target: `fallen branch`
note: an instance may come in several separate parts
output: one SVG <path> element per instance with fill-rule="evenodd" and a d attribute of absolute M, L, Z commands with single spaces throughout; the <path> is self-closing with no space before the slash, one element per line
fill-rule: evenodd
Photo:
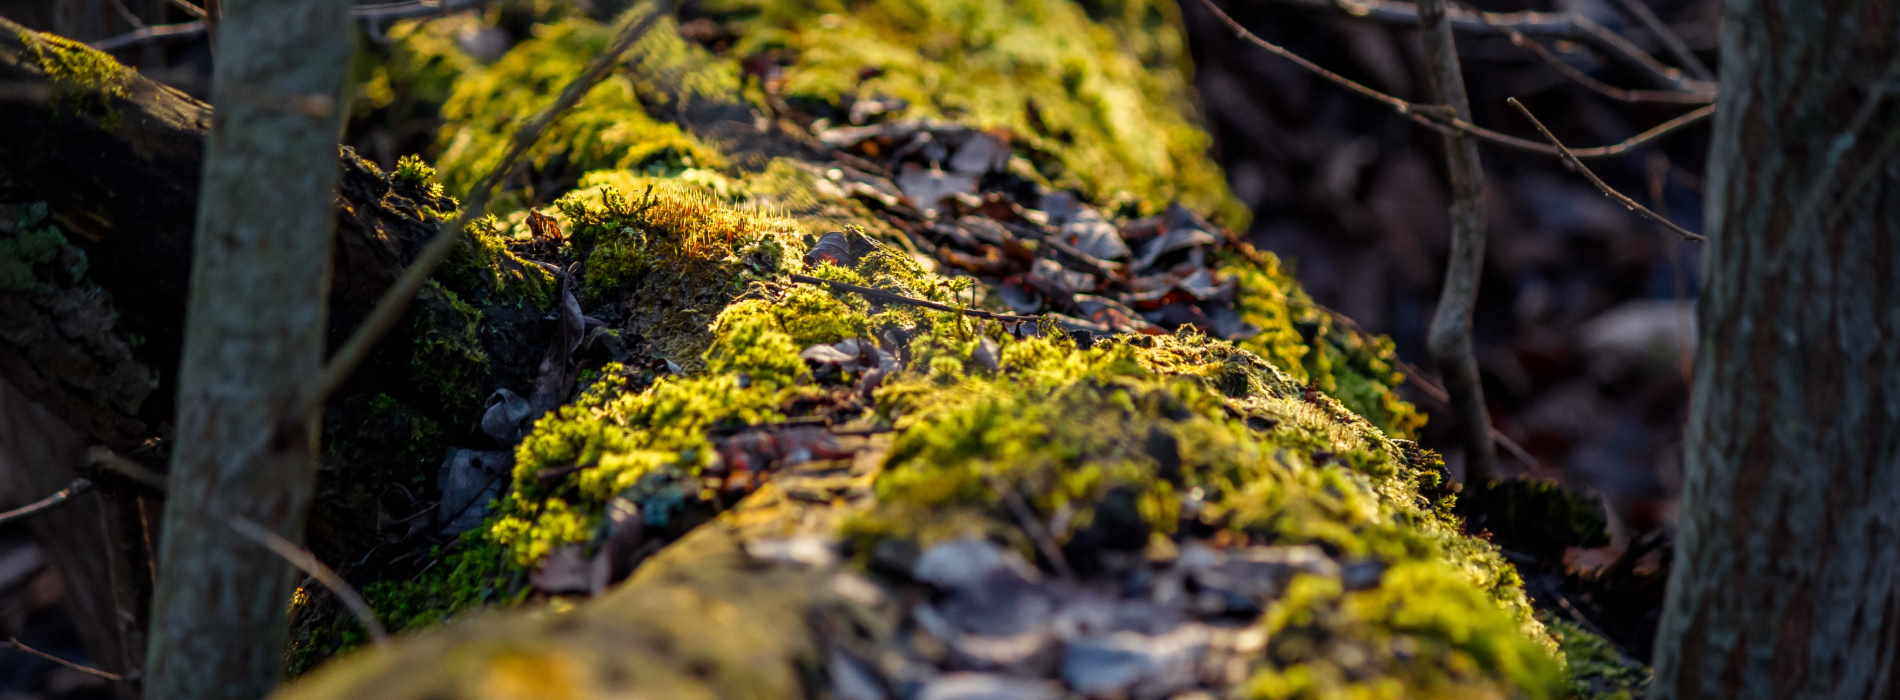
<path fill-rule="evenodd" d="M 1259 37 L 1221 9 L 1211 0 L 1201 0 L 1202 4 L 1241 38 L 1314 74 L 1364 97 L 1386 105 L 1399 115 L 1441 133 L 1462 132 L 1496 145 L 1546 155 L 1559 156 L 1565 154 L 1550 145 L 1481 127 L 1460 116 L 1446 113 L 1442 106 L 1416 103 L 1382 92 L 1333 72 L 1285 48 Z M 1651 141 L 1707 118 L 1713 114 L 1715 105 L 1709 104 L 1680 115 L 1622 141 L 1608 145 L 1569 149 L 1569 156 L 1576 158 L 1597 158 L 1621 155 Z M 1416 14 L 1407 9 L 1408 15 L 1416 19 Z"/>
<path fill-rule="evenodd" d="M 364 628 L 375 644 L 383 644 L 388 640 L 388 634 L 364 599 L 344 580 L 307 550 L 257 523 L 240 515 L 230 514 L 225 522 L 239 534 L 265 547 L 320 583 L 340 600 Z"/>
<path fill-rule="evenodd" d="M 1514 96 L 1506 101 L 1519 110 L 1555 148 L 1568 166 L 1576 170 L 1605 195 L 1620 203 L 1627 209 L 1635 211 L 1667 228 L 1688 240 L 1703 241 L 1705 237 L 1688 230 L 1611 187 L 1586 166 L 1572 151 L 1564 146 L 1555 135 L 1518 100 Z"/>

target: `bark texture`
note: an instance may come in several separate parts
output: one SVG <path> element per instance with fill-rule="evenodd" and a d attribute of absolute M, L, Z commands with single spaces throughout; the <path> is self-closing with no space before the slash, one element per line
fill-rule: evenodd
<path fill-rule="evenodd" d="M 300 540 L 315 484 L 316 418 L 280 427 L 286 408 L 319 369 L 323 347 L 325 299 L 334 220 L 330 213 L 338 180 L 334 151 L 343 116 L 341 94 L 351 44 L 346 5 L 318 0 L 257 0 L 227 5 L 218 36 L 213 92 L 220 109 L 208 139 L 198 212 L 183 356 L 180 367 L 176 432 L 147 655 L 147 698 L 246 698 L 260 696 L 277 684 L 293 568 L 228 526 L 232 517 L 244 517 L 294 540 Z"/>
<path fill-rule="evenodd" d="M 1655 690 L 1659 697 L 1893 697 L 1900 626 L 1900 549 L 1895 546 L 1900 490 L 1900 198 L 1900 168 L 1892 157 L 1900 134 L 1900 102 L 1894 100 L 1900 16 L 1893 4 L 1879 1 L 1729 0 L 1723 22 L 1721 90 L 1712 143 L 1707 208 L 1710 236 L 1699 315 L 1699 346 L 1687 443 L 1684 516 L 1657 645 Z"/>

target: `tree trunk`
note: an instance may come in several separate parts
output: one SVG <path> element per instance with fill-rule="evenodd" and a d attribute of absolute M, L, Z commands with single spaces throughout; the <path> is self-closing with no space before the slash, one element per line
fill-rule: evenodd
<path fill-rule="evenodd" d="M 1900 550 L 1895 545 L 1900 496 L 1900 263 L 1900 169 L 1893 164 L 1900 133 L 1900 101 L 1886 95 L 1900 78 L 1900 10 L 1876 0 L 1729 0 L 1724 16 L 1720 97 L 1711 149 L 1707 208 L 1710 236 L 1700 308 L 1700 338 L 1687 446 L 1683 521 L 1657 645 L 1655 689 L 1659 697 L 1892 697 L 1900 638 Z"/>
<path fill-rule="evenodd" d="M 219 110 L 208 140 L 196 228 L 185 342 L 180 367 L 176 432 L 147 655 L 147 698 L 257 698 L 277 684 L 287 626 L 286 602 L 293 584 L 293 567 L 230 527 L 233 517 L 243 517 L 295 541 L 301 539 L 315 482 L 317 419 L 286 421 L 284 412 L 319 369 L 324 342 L 325 297 L 334 221 L 331 211 L 338 180 L 335 151 L 344 111 L 341 98 L 351 37 L 346 5 L 322 0 L 256 0 L 228 5 L 218 33 L 213 92 Z"/>

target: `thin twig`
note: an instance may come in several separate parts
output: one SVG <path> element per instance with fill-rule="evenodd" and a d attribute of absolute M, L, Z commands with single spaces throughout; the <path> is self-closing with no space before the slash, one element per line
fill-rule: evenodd
<path fill-rule="evenodd" d="M 115 10 L 124 21 L 135 29 L 142 28 L 146 26 L 145 22 L 140 18 L 128 7 L 124 4 L 123 0 L 111 0 Z"/>
<path fill-rule="evenodd" d="M 203 19 L 208 16 L 206 11 L 202 8 L 186 0 L 168 0 L 169 4 L 183 11 L 194 18 Z"/>
<path fill-rule="evenodd" d="M 387 642 L 388 632 L 376 618 L 373 610 L 349 584 L 306 549 L 249 519 L 234 513 L 227 516 L 226 523 L 239 534 L 263 546 L 316 580 L 339 599 L 365 629 L 375 644 Z"/>
<path fill-rule="evenodd" d="M 1686 77 L 1679 71 L 1665 65 L 1624 37 L 1583 16 L 1572 13 L 1520 12 L 1500 13 L 1480 12 L 1454 7 L 1448 9 L 1447 15 L 1453 29 L 1461 33 L 1501 35 L 1511 30 L 1538 37 L 1570 40 L 1585 44 L 1626 62 L 1648 74 L 1658 85 L 1688 92 L 1714 92 L 1714 84 Z M 1405 27 L 1416 27 L 1419 23 L 1417 4 L 1384 0 L 1272 0 L 1278 3 Z"/>
<path fill-rule="evenodd" d="M 1675 32 L 1652 11 L 1643 0 L 1619 0 L 1620 4 L 1652 33 L 1658 38 L 1684 68 L 1699 80 L 1712 82 L 1716 79 L 1713 71 L 1693 53 L 1679 35 Z"/>
<path fill-rule="evenodd" d="M 1038 323 L 1046 318 L 1042 316 L 1003 314 L 977 309 L 961 307 L 907 296 L 884 290 L 794 273 L 789 276 L 794 281 L 807 284 L 827 286 L 840 290 L 852 292 L 875 300 L 919 307 L 1007 323 Z"/>
<path fill-rule="evenodd" d="M 180 23 L 146 26 L 137 30 L 91 42 L 91 47 L 103 51 L 111 51 L 159 39 L 182 39 L 191 38 L 207 33 L 208 27 L 205 11 L 183 0 L 169 0 L 174 4 L 182 7 L 200 19 Z M 352 16 L 367 23 L 392 21 L 400 19 L 429 16 L 438 16 L 483 5 L 489 0 L 447 0 L 435 1 L 419 0 L 354 6 L 351 10 Z"/>
<path fill-rule="evenodd" d="M 0 513 L 0 525 L 14 520 L 26 518 L 41 512 L 53 509 L 67 502 L 72 498 L 85 493 L 93 488 L 93 482 L 83 477 L 77 477 L 63 488 L 33 503 Z"/>
<path fill-rule="evenodd" d="M 1415 103 L 1377 90 L 1333 72 L 1287 49 L 1256 35 L 1218 7 L 1213 0 L 1201 0 L 1202 4 L 1241 38 L 1314 74 L 1359 95 L 1386 105 L 1399 115 L 1441 133 L 1462 132 L 1496 145 L 1552 156 L 1564 155 L 1550 145 L 1481 127 L 1460 116 L 1447 114 L 1442 106 Z M 1715 112 L 1712 104 L 1692 110 L 1615 144 L 1569 149 L 1568 154 L 1576 158 L 1598 158 L 1622 155 L 1650 141 L 1707 118 Z"/>
<path fill-rule="evenodd" d="M 466 226 L 483 212 L 497 184 L 514 176 L 522 155 L 540 139 L 544 132 L 607 75 L 625 53 L 633 47 L 661 17 L 670 14 L 670 3 L 661 0 L 647 13 L 628 22 L 605 51 L 595 56 L 581 74 L 570 81 L 553 103 L 522 125 L 498 164 L 474 186 L 457 217 L 443 225 L 435 236 L 378 302 L 367 317 L 332 358 L 318 378 L 307 388 L 285 425 L 295 425 L 316 410 L 366 360 L 373 346 L 399 322 L 408 306 L 430 275 L 460 245 Z"/>
<path fill-rule="evenodd" d="M 1615 87 L 1603 82 L 1571 65 L 1556 55 L 1540 42 L 1522 33 L 1513 31 L 1507 34 L 1513 44 L 1527 49 L 1561 75 L 1590 90 L 1610 99 L 1632 103 L 1652 103 L 1705 105 L 1714 102 L 1714 93 L 1696 93 L 1668 90 L 1635 90 Z"/>
<path fill-rule="evenodd" d="M 1460 421 L 1467 453 L 1465 482 L 1482 490 L 1497 476 L 1495 444 L 1491 437 L 1492 428 L 1475 353 L 1472 328 L 1476 300 L 1482 273 L 1486 240 L 1485 181 L 1476 141 L 1467 134 L 1455 133 L 1444 136 L 1446 167 L 1452 198 L 1449 208 L 1451 240 L 1441 292 L 1428 332 L 1427 349 L 1448 385 L 1452 408 Z M 1425 72 L 1431 95 L 1449 107 L 1454 116 L 1468 121 L 1471 114 L 1454 37 L 1446 12 L 1446 0 L 1418 0 L 1418 14 L 1428 66 Z"/>
<path fill-rule="evenodd" d="M 1667 228 L 1688 240 L 1704 241 L 1705 237 L 1680 226 L 1631 198 L 1617 191 L 1602 180 L 1568 149 L 1559 140 L 1531 111 L 1515 98 L 1511 97 L 1506 101 L 1519 110 L 1560 153 L 1566 163 L 1576 170 L 1605 195 L 1620 203 L 1627 209 L 1635 211 Z"/>
<path fill-rule="evenodd" d="M 90 666 L 71 661 L 40 650 L 26 644 L 14 637 L 10 637 L 4 641 L 4 645 L 19 651 L 32 655 L 73 670 L 109 681 L 118 682 L 127 680 L 125 675 L 114 673 Z"/>
<path fill-rule="evenodd" d="M 1045 558 L 1063 579 L 1074 580 L 1076 576 L 1050 531 L 1036 517 L 1019 493 L 992 474 L 987 480 L 1004 502 L 1006 507 Z"/>
<path fill-rule="evenodd" d="M 165 477 L 131 460 L 117 454 L 109 448 L 102 446 L 96 446 L 89 449 L 87 455 L 89 464 L 97 468 L 112 472 L 125 477 L 143 486 L 162 492 L 166 490 L 166 481 Z"/>

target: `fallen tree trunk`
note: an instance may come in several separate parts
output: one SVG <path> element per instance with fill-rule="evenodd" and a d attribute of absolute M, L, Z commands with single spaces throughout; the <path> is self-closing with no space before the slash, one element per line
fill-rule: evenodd
<path fill-rule="evenodd" d="M 1551 638 L 1531 615 L 1520 582 L 1495 548 L 1458 531 L 1437 456 L 1404 440 L 1420 417 L 1393 392 L 1390 345 L 1345 328 L 1306 298 L 1276 258 L 1253 250 L 1196 212 L 1236 210 L 1185 111 L 1180 47 L 1154 37 L 1174 16 L 1130 11 L 1111 29 L 1071 2 L 986 2 L 821 16 L 799 3 L 762 14 L 735 0 L 708 4 L 716 22 L 824 57 L 765 84 L 774 118 L 741 122 L 739 61 L 684 42 L 671 21 L 528 154 L 540 185 L 566 192 L 552 213 L 519 211 L 483 230 L 405 335 L 330 416 L 329 482 L 355 485 L 319 497 L 319 509 L 376 522 L 390 505 L 365 485 L 426 484 L 445 445 L 466 446 L 446 466 L 513 460 L 479 524 L 450 544 L 377 523 L 312 524 L 317 549 L 353 539 L 403 552 L 347 572 L 401 640 L 336 661 L 287 691 L 292 697 L 530 695 L 762 696 L 1161 695 L 1184 692 L 1337 693 L 1404 687 L 1426 696 L 1550 696 L 1563 680 Z M 472 181 L 513 134 L 513 119 L 546 98 L 546 78 L 593 55 L 608 28 L 572 18 L 547 25 L 492 64 L 460 63 L 416 25 L 391 29 L 399 48 L 458 81 L 441 161 L 448 183 Z M 435 213 L 420 163 L 388 177 L 344 157 L 335 326 L 372 299 Z M 506 394 L 480 414 L 488 388 L 527 389 L 542 357 L 592 386 L 532 424 Z M 305 588 L 292 601 L 305 621 L 291 652 L 316 661 L 351 646 L 353 622 L 325 612 L 322 593 Z M 872 61 L 929 44 L 942 60 L 874 76 Z M 843 122 L 861 101 L 890 105 L 859 127 L 825 130 L 819 114 Z M 529 609 L 424 629 L 480 607 L 526 602 Z M 572 271 L 571 282 L 550 293 L 541 265 Z M 722 105 L 716 126 L 695 123 L 696 106 Z M 564 302 L 553 329 L 540 323 L 555 298 Z M 558 331 L 565 352 L 537 352 Z"/>

